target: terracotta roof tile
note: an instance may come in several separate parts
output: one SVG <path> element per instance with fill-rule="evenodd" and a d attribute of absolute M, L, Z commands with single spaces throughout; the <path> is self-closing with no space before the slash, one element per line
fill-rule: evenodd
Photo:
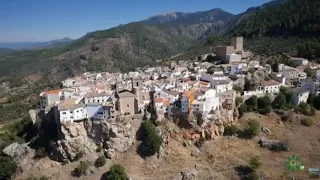
<path fill-rule="evenodd" d="M 61 92 L 60 88 L 59 90 L 54 90 L 46 91 L 43 93 L 48 94 L 57 94 Z"/>

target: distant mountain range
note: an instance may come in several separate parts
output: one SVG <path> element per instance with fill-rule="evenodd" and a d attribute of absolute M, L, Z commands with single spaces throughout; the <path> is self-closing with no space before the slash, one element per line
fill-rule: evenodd
<path fill-rule="evenodd" d="M 87 71 L 130 71 L 138 67 L 146 65 L 153 65 L 156 60 L 177 57 L 182 57 L 185 61 L 196 56 L 198 52 L 209 53 L 217 45 L 222 45 L 221 41 L 230 43 L 230 37 L 235 34 L 251 38 L 269 35 L 280 30 L 279 32 L 289 31 L 299 33 L 298 29 L 291 28 L 292 25 L 297 26 L 300 21 L 303 28 L 317 28 L 317 26 L 310 26 L 312 23 L 319 24 L 317 18 L 312 18 L 308 25 L 308 19 L 318 16 L 314 9 L 318 7 L 319 1 L 315 0 L 274 0 L 260 6 L 248 8 L 245 12 L 235 15 L 218 8 L 192 13 L 174 12 L 157 15 L 141 21 L 121 25 L 105 30 L 90 32 L 81 38 L 70 42 L 67 38 L 67 44 L 63 46 L 58 42 L 44 44 L 31 48 L 40 50 L 12 52 L 8 55 L 0 57 L 1 64 L 0 69 L 0 75 L 7 75 L 13 72 L 18 72 L 25 76 L 32 73 L 40 73 L 54 75 L 54 78 L 62 77 L 63 78 Z M 212 38 L 213 35 L 219 35 L 228 36 L 228 38 Z M 55 48 L 39 49 L 42 47 L 51 47 L 58 45 L 61 47 Z M 297 7 L 301 7 L 305 5 L 307 7 L 300 12 Z M 286 18 L 293 23 L 285 23 Z M 278 21 L 282 23 L 280 29 Z M 291 47 L 296 45 L 294 42 Z M 290 47 L 286 45 L 281 47 Z M 188 56 L 179 56 L 183 54 Z M 270 48 L 275 46 L 269 45 Z"/>
<path fill-rule="evenodd" d="M 0 42 L 0 48 L 16 50 L 26 49 L 25 50 L 33 49 L 46 48 L 62 46 L 67 44 L 73 41 L 72 39 L 65 37 L 67 38 L 60 39 L 44 42 L 13 42 L 15 43 L 7 42 L 9 43 L 4 42 Z"/>

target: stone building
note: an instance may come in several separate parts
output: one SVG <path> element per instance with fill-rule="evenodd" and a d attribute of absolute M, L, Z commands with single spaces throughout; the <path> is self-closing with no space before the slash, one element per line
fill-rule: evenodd
<path fill-rule="evenodd" d="M 240 52 L 243 51 L 243 37 L 233 37 L 232 40 L 232 45 L 234 48 L 236 52 Z"/>

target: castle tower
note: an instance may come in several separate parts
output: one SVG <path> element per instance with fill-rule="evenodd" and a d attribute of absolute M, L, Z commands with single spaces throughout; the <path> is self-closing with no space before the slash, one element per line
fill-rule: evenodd
<path fill-rule="evenodd" d="M 243 37 L 233 37 L 232 40 L 232 46 L 234 46 L 234 47 L 236 51 L 236 52 L 243 51 Z"/>
<path fill-rule="evenodd" d="M 143 93 L 142 95 L 143 87 L 143 80 L 139 78 L 133 78 L 131 79 L 132 83 L 132 94 L 133 92 L 136 96 L 137 102 L 139 107 L 140 104 L 143 104 Z"/>

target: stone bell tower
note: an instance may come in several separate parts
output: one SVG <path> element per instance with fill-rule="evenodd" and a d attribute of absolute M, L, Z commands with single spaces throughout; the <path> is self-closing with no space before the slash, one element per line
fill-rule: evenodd
<path fill-rule="evenodd" d="M 143 80 L 140 78 L 133 78 L 131 79 L 132 83 L 132 93 L 135 94 L 137 100 L 138 106 L 141 104 L 143 104 Z"/>

